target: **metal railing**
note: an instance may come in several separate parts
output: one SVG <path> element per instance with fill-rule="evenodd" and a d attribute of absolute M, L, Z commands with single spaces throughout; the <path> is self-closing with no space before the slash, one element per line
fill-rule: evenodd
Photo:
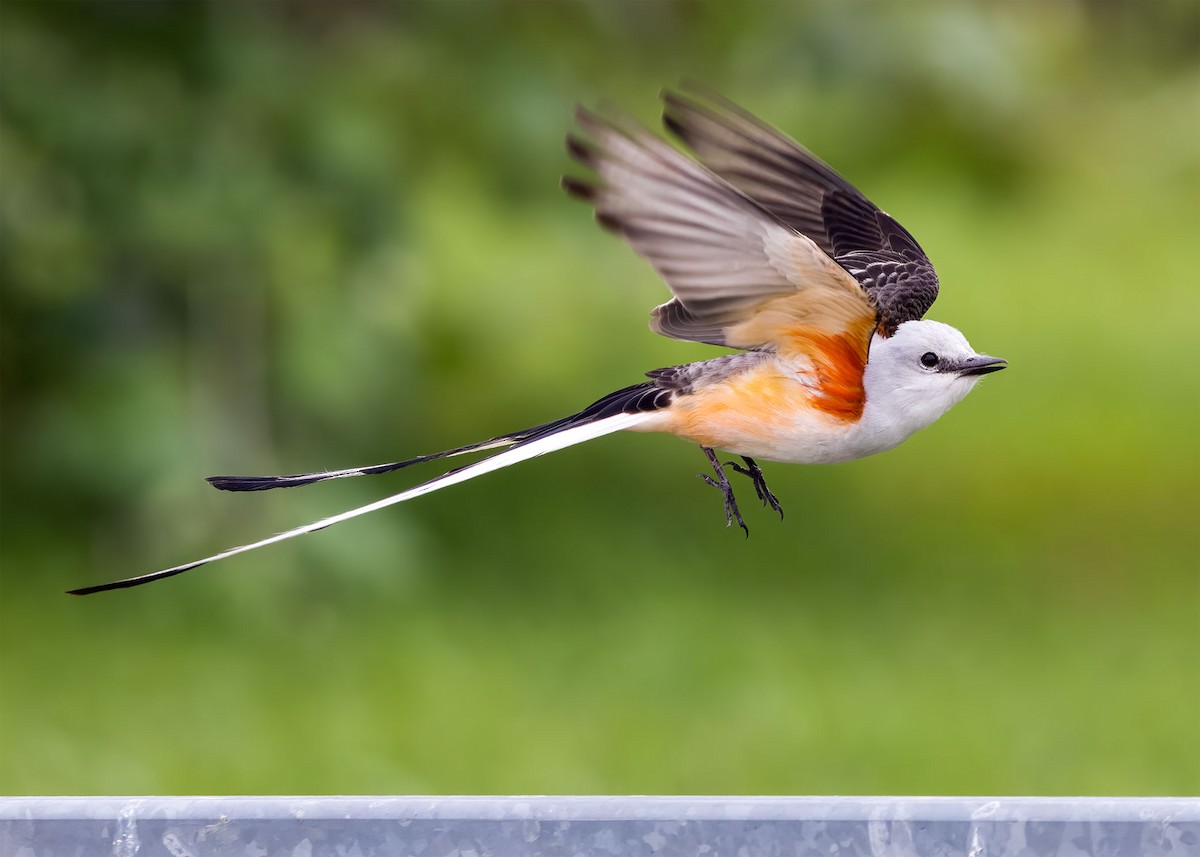
<path fill-rule="evenodd" d="M 1122 857 L 1200 857 L 1200 798 L 611 797 L 0 797 L 0 854 L 4 857 L 47 857 L 61 855 L 133 857 L 201 857 L 208 855 L 314 857 L 340 855 L 404 857 L 508 857 L 512 855 L 703 855 L 737 857 L 764 855 L 925 855 L 976 857 L 1055 855 Z"/>

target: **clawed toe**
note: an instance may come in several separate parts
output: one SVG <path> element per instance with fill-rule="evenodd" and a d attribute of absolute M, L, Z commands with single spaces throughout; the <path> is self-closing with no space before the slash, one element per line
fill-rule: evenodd
<path fill-rule="evenodd" d="M 723 495 L 724 510 L 726 515 L 727 527 L 732 525 L 735 519 L 748 538 L 749 530 L 738 508 L 732 487 L 720 463 L 712 449 L 702 447 L 716 474 L 716 478 L 704 473 L 697 475 L 707 484 L 720 490 Z"/>
<path fill-rule="evenodd" d="M 727 522 L 730 527 L 735 519 L 748 537 L 749 530 L 742 517 L 737 505 L 732 488 L 724 468 L 728 467 L 750 479 L 754 487 L 757 497 L 763 504 L 779 513 L 781 521 L 784 517 L 784 511 L 777 497 L 768 487 L 762 470 L 752 458 L 743 455 L 744 466 L 733 461 L 721 463 L 712 449 L 707 447 L 700 447 L 708 458 L 716 477 L 705 474 L 698 474 L 706 483 L 722 491 Z"/>
<path fill-rule="evenodd" d="M 750 478 L 760 501 L 767 506 L 779 513 L 781 521 L 784 517 L 784 511 L 776 495 L 768 488 L 763 471 L 752 458 L 743 456 L 746 466 L 744 467 L 732 461 L 726 463 L 737 472 Z"/>

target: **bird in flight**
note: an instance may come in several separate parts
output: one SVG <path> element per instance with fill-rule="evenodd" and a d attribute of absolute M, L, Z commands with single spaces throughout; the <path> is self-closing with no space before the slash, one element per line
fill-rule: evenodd
<path fill-rule="evenodd" d="M 652 310 L 650 328 L 668 337 L 736 349 L 734 354 L 647 372 L 648 380 L 610 393 L 577 413 L 532 428 L 416 458 L 372 466 L 284 476 L 207 478 L 219 490 L 256 491 L 393 471 L 416 464 L 487 450 L 503 450 L 375 502 L 180 566 L 72 591 L 80 595 L 144 584 L 364 515 L 532 458 L 622 430 L 671 433 L 700 446 L 714 471 L 700 477 L 722 492 L 727 527 L 735 521 L 747 532 L 726 468 L 748 477 L 761 503 L 783 514 L 756 460 L 809 464 L 845 462 L 889 450 L 938 419 L 968 394 L 983 375 L 1005 368 L 1006 361 L 976 352 L 954 327 L 922 318 L 938 294 L 938 280 L 931 262 L 910 233 L 828 166 L 782 133 L 712 92 L 664 93 L 664 125 L 694 155 L 693 159 L 634 122 L 608 121 L 580 108 L 575 116 L 583 135 L 567 137 L 568 153 L 593 176 L 562 179 L 565 190 L 592 205 L 599 224 L 623 236 L 663 279 L 674 297 Z M 719 461 L 716 449 L 741 457 L 742 463 Z"/>

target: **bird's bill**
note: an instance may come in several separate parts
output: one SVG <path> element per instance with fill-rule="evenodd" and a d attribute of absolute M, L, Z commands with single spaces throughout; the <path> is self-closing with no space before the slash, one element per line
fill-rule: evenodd
<path fill-rule="evenodd" d="M 998 371 L 1007 367 L 1007 360 L 986 355 L 976 355 L 960 363 L 955 369 L 958 374 L 964 376 L 979 376 Z"/>

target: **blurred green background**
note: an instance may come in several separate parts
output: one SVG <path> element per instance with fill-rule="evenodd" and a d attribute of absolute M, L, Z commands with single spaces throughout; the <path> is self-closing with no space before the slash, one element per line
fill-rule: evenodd
<path fill-rule="evenodd" d="M 1195 339 L 1200 261 L 1200 3 L 972 3 L 14 3 L 0 5 L 0 361 L 3 425 L 0 644 L 0 791 L 7 793 L 883 793 L 1167 794 L 1200 792 L 1200 395 Z M 767 466 L 768 479 L 789 513 L 782 525 L 740 486 L 752 538 L 726 528 L 700 452 L 666 436 L 618 435 L 151 587 L 78 599 L 62 590 L 176 564 L 381 497 L 443 468 L 258 495 L 219 494 L 200 480 L 211 473 L 291 472 L 380 462 L 457 445 L 561 416 L 655 368 L 716 353 L 649 334 L 646 313 L 667 295 L 653 271 L 558 189 L 573 104 L 613 105 L 657 125 L 657 91 L 686 78 L 714 87 L 806 143 L 912 230 L 939 267 L 944 292 L 930 315 L 962 328 L 976 347 L 1011 361 L 950 415 L 891 454 L 838 467 Z"/>

